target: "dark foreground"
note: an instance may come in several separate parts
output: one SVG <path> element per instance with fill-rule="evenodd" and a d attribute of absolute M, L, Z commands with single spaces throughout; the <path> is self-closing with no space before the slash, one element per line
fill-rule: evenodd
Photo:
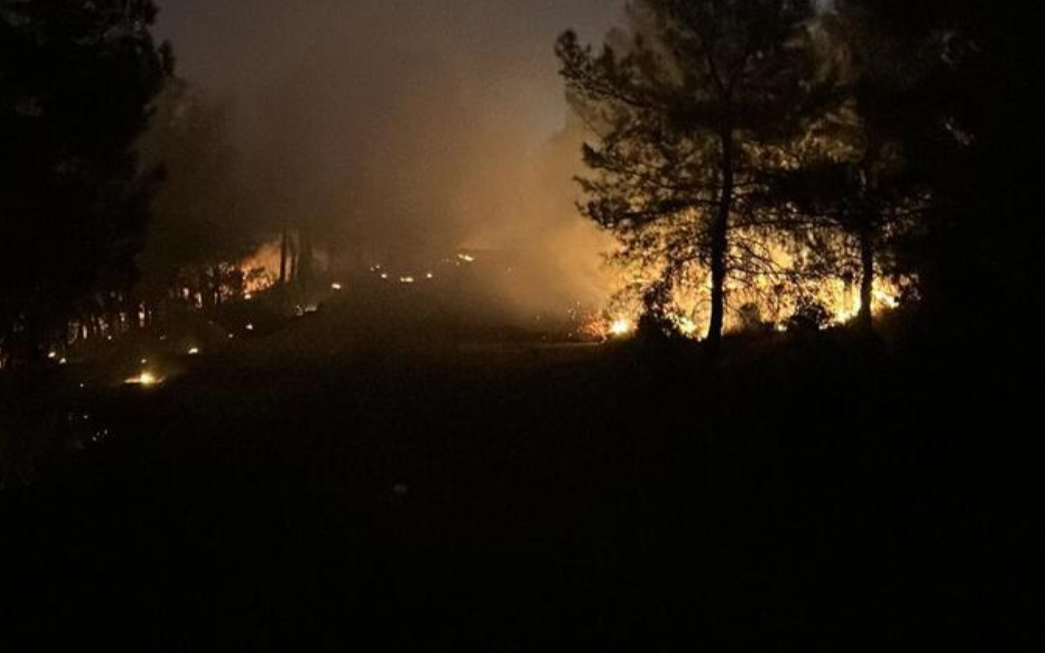
<path fill-rule="evenodd" d="M 472 347 L 404 328 L 397 336 L 374 328 L 359 351 L 334 347 L 305 356 L 277 336 L 210 360 L 157 391 L 121 390 L 92 404 L 92 418 L 112 429 L 111 442 L 51 462 L 29 489 L 9 489 L 0 500 L 3 635 L 26 634 L 41 648 L 60 639 L 87 649 L 127 642 L 145 651 L 245 650 L 603 650 L 666 651 L 1041 650 L 1041 585 L 1033 579 L 1042 544 L 1035 461 L 1026 455 L 1035 427 L 1022 423 L 1025 380 L 971 368 L 950 353 L 882 345 L 871 355 L 841 337 L 801 343 L 731 343 L 723 363 L 710 366 L 700 350 L 636 342 L 596 348 Z M 337 321 L 304 338 L 324 343 Z"/>

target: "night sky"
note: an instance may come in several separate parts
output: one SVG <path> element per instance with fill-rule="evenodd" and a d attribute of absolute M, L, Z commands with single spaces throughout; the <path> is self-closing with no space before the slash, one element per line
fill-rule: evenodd
<path fill-rule="evenodd" d="M 218 93 L 248 102 L 261 86 L 315 60 L 320 52 L 332 49 L 347 59 L 365 59 L 368 68 L 378 64 L 381 53 L 417 53 L 454 62 L 463 76 L 472 75 L 483 87 L 502 86 L 501 93 L 529 91 L 534 99 L 523 121 L 556 127 L 562 111 L 562 91 L 552 50 L 556 36 L 571 27 L 590 40 L 597 40 L 620 18 L 622 2 L 614 0 L 363 0 L 355 2 L 320 0 L 304 3 L 288 3 L 281 0 L 245 0 L 217 3 L 210 0 L 163 0 L 158 32 L 175 43 L 181 75 Z M 490 81 L 491 68 L 500 73 L 501 81 Z"/>

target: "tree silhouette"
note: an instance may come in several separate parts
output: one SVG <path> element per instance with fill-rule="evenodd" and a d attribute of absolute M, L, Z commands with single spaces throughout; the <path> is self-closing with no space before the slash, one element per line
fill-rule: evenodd
<path fill-rule="evenodd" d="M 616 33 L 600 52 L 581 44 L 571 31 L 560 37 L 557 50 L 571 99 L 598 139 L 584 148 L 584 159 L 593 174 L 581 181 L 588 198 L 583 213 L 620 236 L 625 257 L 663 260 L 664 274 L 647 292 L 653 303 L 662 302 L 687 268 L 695 263 L 710 272 L 710 314 L 707 336 L 713 347 L 720 340 L 725 320 L 727 279 L 735 267 L 768 262 L 756 243 L 744 243 L 734 238 L 739 214 L 754 219 L 751 197 L 760 191 L 761 148 L 793 138 L 819 100 L 814 52 L 807 26 L 814 13 L 809 2 L 781 0 L 644 0 L 632 6 L 628 31 Z"/>
<path fill-rule="evenodd" d="M 836 84 L 835 104 L 811 124 L 803 137 L 787 145 L 786 165 L 772 175 L 770 202 L 790 204 L 794 234 L 818 267 L 835 277 L 859 279 L 860 305 L 856 323 L 869 333 L 873 326 L 874 283 L 889 259 L 931 204 L 931 190 L 909 162 L 910 135 L 924 129 L 924 117 L 915 110 L 924 81 L 939 63 L 939 51 L 920 43 L 917 49 L 885 32 L 868 16 L 847 6 L 819 17 L 817 24 L 822 60 Z"/>
<path fill-rule="evenodd" d="M 102 290 L 128 287 L 134 278 L 133 258 L 142 244 L 147 214 L 147 188 L 131 147 L 148 122 L 150 103 L 171 71 L 172 59 L 168 46 L 157 47 L 148 29 L 157 12 L 151 0 L 77 2 L 3 0 L 0 5 L 0 238 L 6 253 L 0 260 L 0 339 L 17 360 L 31 357 L 37 346 L 49 339 L 80 304 Z"/>
<path fill-rule="evenodd" d="M 172 290 L 181 291 L 179 280 L 190 279 L 188 286 L 197 289 L 206 307 L 220 302 L 228 267 L 250 254 L 256 248 L 259 235 L 243 215 L 241 183 L 237 174 L 237 153 L 230 141 L 227 107 L 211 104 L 182 80 L 172 79 L 163 93 L 150 129 L 139 145 L 144 163 L 149 167 L 161 170 L 163 181 L 153 200 L 153 219 L 150 226 L 148 243 L 140 259 L 143 273 L 143 292 L 154 300 L 164 299 Z"/>

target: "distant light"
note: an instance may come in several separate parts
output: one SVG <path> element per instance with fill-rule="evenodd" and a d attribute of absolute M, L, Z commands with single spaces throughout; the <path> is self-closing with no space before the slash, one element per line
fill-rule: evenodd
<path fill-rule="evenodd" d="M 248 323 L 245 328 L 246 328 L 247 331 L 254 331 L 255 326 L 251 323 Z"/>
<path fill-rule="evenodd" d="M 405 284 L 414 284 L 416 281 L 414 277 L 410 276 L 405 276 L 407 277 L 402 277 L 399 279 L 400 283 Z"/>
<path fill-rule="evenodd" d="M 386 280 L 390 277 L 389 276 L 387 273 L 382 273 L 381 275 L 381 279 Z"/>
<path fill-rule="evenodd" d="M 426 274 L 426 278 L 430 280 L 433 279 L 434 279 L 434 274 L 430 272 Z"/>
<path fill-rule="evenodd" d="M 52 360 L 53 360 L 57 357 L 57 353 L 54 351 L 50 351 L 48 354 L 48 358 Z"/>
<path fill-rule="evenodd" d="M 476 260 L 474 256 L 467 254 L 458 254 L 457 257 L 458 259 L 467 263 L 472 263 Z"/>
<path fill-rule="evenodd" d="M 59 364 L 62 365 L 67 365 L 68 361 L 67 358 L 64 357 L 59 360 Z"/>
<path fill-rule="evenodd" d="M 191 347 L 188 351 L 189 356 L 190 355 L 195 356 L 200 354 L 200 349 L 197 347 Z"/>
<path fill-rule="evenodd" d="M 336 282 L 331 285 L 331 289 L 339 292 L 343 290 L 343 287 L 341 283 Z"/>
<path fill-rule="evenodd" d="M 165 341 L 167 340 L 167 336 L 165 335 L 161 335 L 159 339 L 161 341 Z"/>
<path fill-rule="evenodd" d="M 253 298 L 253 294 L 251 293 L 247 293 L 244 295 L 244 299 L 247 301 L 251 301 Z"/>
<path fill-rule="evenodd" d="M 107 338 L 108 341 L 112 341 L 113 340 L 113 336 L 112 335 L 108 335 Z"/>
<path fill-rule="evenodd" d="M 229 338 L 230 340 L 235 338 L 235 335 L 231 333 L 230 332 L 227 336 L 228 340 Z"/>

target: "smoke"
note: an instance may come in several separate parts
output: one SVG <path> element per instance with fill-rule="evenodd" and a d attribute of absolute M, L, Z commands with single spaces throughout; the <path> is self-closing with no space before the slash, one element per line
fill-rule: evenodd
<path fill-rule="evenodd" d="M 578 133 L 567 128 L 567 112 L 553 52 L 554 38 L 567 27 L 579 30 L 584 38 L 599 40 L 619 16 L 617 0 L 376 0 L 287 2 L 283 0 L 163 0 L 159 32 L 175 44 L 180 75 L 233 108 L 232 124 L 249 199 L 246 205 L 259 224 L 273 228 L 285 220 L 305 227 L 337 256 L 358 264 L 390 258 L 408 263 L 450 254 L 460 247 L 509 251 L 547 272 L 526 288 L 513 287 L 508 294 L 528 302 L 569 297 L 590 301 L 605 288 L 599 255 L 608 241 L 575 213 L 576 191 L 571 178 L 580 171 Z"/>

